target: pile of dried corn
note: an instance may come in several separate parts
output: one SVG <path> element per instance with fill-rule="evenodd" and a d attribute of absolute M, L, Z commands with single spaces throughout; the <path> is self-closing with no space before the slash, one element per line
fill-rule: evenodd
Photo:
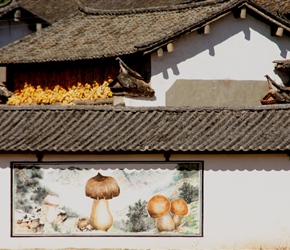
<path fill-rule="evenodd" d="M 112 96 L 111 90 L 108 86 L 112 80 L 110 78 L 108 81 L 104 81 L 102 85 L 95 82 L 92 84 L 85 83 L 87 84 L 78 83 L 69 87 L 65 88 L 59 85 L 55 85 L 55 86 L 51 88 L 47 87 L 44 88 L 39 85 L 35 86 L 25 83 L 23 88 L 19 88 L 15 90 L 13 95 L 9 98 L 7 104 L 11 105 L 32 104 L 61 104 L 65 105 L 74 104 L 74 101 L 85 100 L 96 100 L 100 98 L 108 98 Z"/>

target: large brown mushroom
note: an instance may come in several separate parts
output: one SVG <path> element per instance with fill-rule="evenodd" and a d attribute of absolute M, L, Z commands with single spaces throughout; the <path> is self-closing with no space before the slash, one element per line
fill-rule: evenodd
<path fill-rule="evenodd" d="M 86 184 L 85 191 L 85 195 L 93 199 L 93 203 L 90 218 L 90 223 L 93 228 L 97 230 L 107 231 L 111 227 L 113 223 L 113 217 L 109 209 L 108 200 L 119 195 L 120 193 L 120 189 L 118 184 L 116 180 L 112 177 L 108 176 L 104 176 L 99 173 L 96 176 L 89 179 Z"/>
<path fill-rule="evenodd" d="M 171 205 L 170 201 L 165 196 L 158 194 L 154 196 L 148 201 L 147 209 L 149 214 L 152 218 L 156 219 L 156 226 L 159 232 L 160 231 L 171 231 L 175 229 L 175 224 L 169 212 Z"/>
<path fill-rule="evenodd" d="M 182 199 L 176 199 L 171 202 L 171 207 L 170 212 L 172 213 L 172 217 L 174 221 L 176 227 L 178 227 L 180 224 L 181 220 L 183 216 L 187 215 L 188 211 L 188 206 L 186 202 Z"/>

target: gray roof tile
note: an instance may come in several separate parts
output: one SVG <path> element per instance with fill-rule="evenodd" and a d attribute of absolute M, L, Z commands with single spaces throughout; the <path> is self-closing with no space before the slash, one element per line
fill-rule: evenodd
<path fill-rule="evenodd" d="M 50 23 L 52 23 L 59 20 L 67 17 L 73 14 L 78 12 L 78 4 L 73 0 L 21 0 L 17 0 L 17 2 L 20 6 L 24 8 L 45 20 Z"/>
<path fill-rule="evenodd" d="M 150 1 L 145 8 L 138 9 L 129 9 L 121 10 L 117 8 L 118 13 L 109 14 L 111 10 L 106 14 L 100 14 L 100 10 L 80 7 L 83 11 L 61 20 L 48 27 L 39 32 L 30 35 L 14 43 L 4 47 L 0 51 L 0 64 L 41 62 L 54 61 L 62 61 L 88 59 L 110 57 L 135 53 L 139 51 L 149 51 L 165 44 L 178 37 L 202 26 L 208 21 L 212 20 L 224 13 L 226 13 L 243 4 L 254 4 L 245 0 L 213 0 L 197 2 L 190 1 L 186 4 L 174 4 L 176 0 L 171 0 L 169 5 L 164 7 L 164 1 L 158 0 L 155 6 L 151 6 L 154 1 Z M 277 16 L 274 16 L 278 21 L 282 19 Z"/>
<path fill-rule="evenodd" d="M 290 21 L 290 1 L 288 0 L 250 0 L 255 3 L 262 8 L 273 15 L 275 15 L 283 18 L 287 21 Z"/>
<path fill-rule="evenodd" d="M 79 6 L 76 1 L 66 0 L 44 0 L 46 1 L 40 0 L 10 0 L 0 5 L 0 17 L 9 12 L 15 9 L 22 8 L 42 19 L 48 22 L 48 23 L 52 23 L 59 20 L 67 17 L 78 12 Z"/>
<path fill-rule="evenodd" d="M 151 51 L 186 33 L 198 28 L 207 22 L 216 18 L 222 14 L 234 9 L 239 6 L 244 5 L 251 6 L 251 11 L 259 11 L 264 13 L 263 18 L 269 17 L 269 21 L 282 24 L 290 35 L 290 21 L 284 17 L 290 14 L 289 0 L 274 1 L 270 0 L 214 0 L 200 1 L 166 0 L 147 1 L 115 0 L 113 5 L 109 1 L 97 0 L 99 1 L 83 0 L 79 3 L 69 0 L 60 1 L 56 0 L 19 0 L 17 4 L 51 22 L 62 19 L 51 26 L 0 49 L 0 64 L 75 60 L 111 57 L 135 53 L 139 51 Z M 83 11 L 77 11 L 77 6 Z"/>
<path fill-rule="evenodd" d="M 89 152 L 97 153 L 116 152 L 204 152 L 259 152 L 263 151 L 272 152 L 287 152 L 290 148 L 290 105 L 276 105 L 256 107 L 232 108 L 196 108 L 184 107 L 180 108 L 160 107 L 151 108 L 76 106 L 25 106 L 13 107 L 2 105 L 0 109 L 0 152 L 76 152 L 80 153 Z"/>

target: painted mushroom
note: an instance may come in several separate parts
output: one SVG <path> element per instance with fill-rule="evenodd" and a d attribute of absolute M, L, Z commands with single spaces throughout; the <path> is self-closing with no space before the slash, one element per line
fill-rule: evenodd
<path fill-rule="evenodd" d="M 108 200 L 118 196 L 120 193 L 120 189 L 118 184 L 116 180 L 112 177 L 108 176 L 104 176 L 99 173 L 96 176 L 89 179 L 86 184 L 85 191 L 85 195 L 93 199 L 93 203 L 90 218 L 90 223 L 93 228 L 97 230 L 107 231 L 111 227 L 113 223 L 113 217 L 109 209 Z"/>
<path fill-rule="evenodd" d="M 177 227 L 181 224 L 180 223 L 183 215 L 184 217 L 188 212 L 188 206 L 186 202 L 182 199 L 176 199 L 171 202 L 171 207 L 170 212 L 172 213 L 172 217 L 176 227 Z"/>
<path fill-rule="evenodd" d="M 59 213 L 58 207 L 60 203 L 59 198 L 56 194 L 50 194 L 46 196 L 43 202 L 44 203 L 44 207 L 45 221 L 51 224 L 53 224 L 56 220 Z"/>
<path fill-rule="evenodd" d="M 159 194 L 154 196 L 148 201 L 147 209 L 149 214 L 152 218 L 156 219 L 156 226 L 159 231 L 171 231 L 175 229 L 175 224 L 169 212 L 171 205 L 170 201 L 164 196 Z"/>

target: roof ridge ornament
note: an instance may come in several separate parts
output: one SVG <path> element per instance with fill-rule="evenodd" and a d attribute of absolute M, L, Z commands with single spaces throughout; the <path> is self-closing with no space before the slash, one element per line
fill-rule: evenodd
<path fill-rule="evenodd" d="M 151 88 L 149 83 L 145 82 L 144 78 L 137 72 L 133 70 L 122 61 L 121 58 L 118 57 L 115 59 L 119 61 L 120 71 L 119 75 L 111 82 L 109 86 L 114 96 L 120 96 L 141 97 L 153 97 L 155 93 L 155 91 Z"/>

